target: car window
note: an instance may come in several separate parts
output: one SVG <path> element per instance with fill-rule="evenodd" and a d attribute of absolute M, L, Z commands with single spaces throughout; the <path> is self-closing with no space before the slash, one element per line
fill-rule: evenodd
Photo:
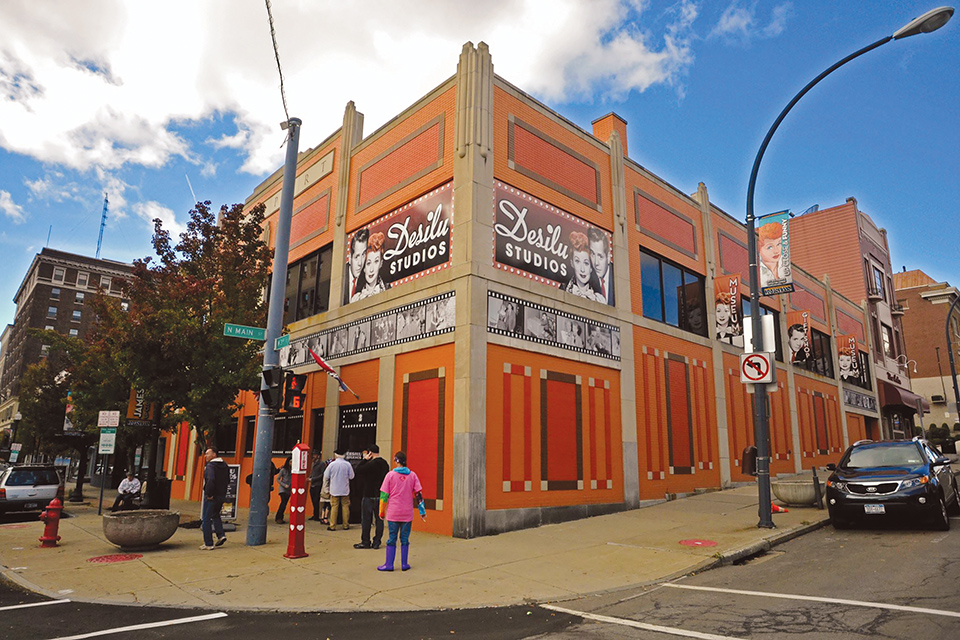
<path fill-rule="evenodd" d="M 848 459 L 843 467 L 850 468 L 891 467 L 919 465 L 925 463 L 917 446 L 907 445 L 902 446 L 874 447 L 855 449 L 850 452 Z"/>
<path fill-rule="evenodd" d="M 7 486 L 23 486 L 46 485 L 59 485 L 59 477 L 56 471 L 52 469 L 13 469 L 6 483 Z"/>

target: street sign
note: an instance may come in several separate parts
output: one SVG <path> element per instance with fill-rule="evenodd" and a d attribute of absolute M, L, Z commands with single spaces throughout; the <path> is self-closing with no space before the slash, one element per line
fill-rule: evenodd
<path fill-rule="evenodd" d="M 266 329 L 235 324 L 225 323 L 223 335 L 229 337 L 235 337 L 252 340 L 264 341 L 266 338 Z"/>
<path fill-rule="evenodd" d="M 98 427 L 119 427 L 120 412 L 118 411 L 100 411 L 98 415 Z"/>
<path fill-rule="evenodd" d="M 275 349 L 279 350 L 289 345 L 290 343 L 290 338 L 289 334 L 278 337 L 275 341 Z"/>
<path fill-rule="evenodd" d="M 22 447 L 22 443 L 12 443 L 10 449 L 9 462 L 17 462 L 19 457 L 20 452 Z"/>
<path fill-rule="evenodd" d="M 741 354 L 740 361 L 740 366 L 741 382 L 748 384 L 762 384 L 769 383 L 774 381 L 774 368 L 772 364 L 774 353 L 756 352 L 748 354 Z"/>
<path fill-rule="evenodd" d="M 108 428 L 102 428 L 100 432 L 100 438 L 98 452 L 100 454 L 113 454 L 115 450 L 117 428 L 113 427 Z"/>

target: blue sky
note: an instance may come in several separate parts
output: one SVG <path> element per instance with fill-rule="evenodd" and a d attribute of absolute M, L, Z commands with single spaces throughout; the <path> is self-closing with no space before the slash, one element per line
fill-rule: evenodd
<path fill-rule="evenodd" d="M 354 99 L 368 134 L 454 73 L 463 42 L 488 42 L 497 73 L 589 131 L 592 120 L 613 110 L 627 120 L 629 157 L 689 194 L 704 181 L 715 204 L 742 220 L 747 180 L 759 144 L 776 115 L 803 85 L 841 57 L 886 35 L 936 5 L 932 2 L 796 1 L 491 0 L 481 5 L 435 0 L 294 3 L 276 0 L 273 9 L 290 113 L 303 119 L 301 150 L 319 143 L 340 125 L 345 102 Z M 241 202 L 282 163 L 282 108 L 264 4 L 255 0 L 42 2 L 13 0 L 0 3 L 0 258 L 5 277 L 0 284 L 0 323 L 14 321 L 13 297 L 34 255 L 48 242 L 53 249 L 95 255 L 104 193 L 111 199 L 100 257 L 128 261 L 151 254 L 152 219 L 159 216 L 174 230 L 182 228 L 195 197 L 220 205 Z M 834 73 L 800 102 L 775 135 L 758 176 L 757 213 L 834 206 L 855 195 L 861 209 L 888 230 L 894 267 L 921 268 L 937 279 L 960 284 L 956 261 L 960 230 L 955 210 L 960 199 L 960 17 L 939 31 L 888 44 Z"/>

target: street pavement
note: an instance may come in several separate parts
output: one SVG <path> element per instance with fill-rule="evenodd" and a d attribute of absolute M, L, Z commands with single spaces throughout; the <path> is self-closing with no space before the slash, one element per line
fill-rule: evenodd
<path fill-rule="evenodd" d="M 384 550 L 354 550 L 360 536 L 359 526 L 332 532 L 318 522 L 307 521 L 305 540 L 306 559 L 285 559 L 288 528 L 269 521 L 267 544 L 254 547 L 244 545 L 247 511 L 240 509 L 237 532 L 229 533 L 226 545 L 212 551 L 200 551 L 200 530 L 182 528 L 157 550 L 136 553 L 139 557 L 117 562 L 95 562 L 91 559 L 124 553 L 105 540 L 96 504 L 66 505 L 69 516 L 60 523 L 61 541 L 57 548 L 39 548 L 43 524 L 30 519 L 0 526 L 0 572 L 14 583 L 53 598 L 85 602 L 233 610 L 324 611 L 418 611 L 560 602 L 588 595 L 614 592 L 698 572 L 743 558 L 823 526 L 828 519 L 826 510 L 790 507 L 789 513 L 774 514 L 775 529 L 757 529 L 757 486 L 751 485 L 687 497 L 625 512 L 467 540 L 413 531 L 411 538 L 410 571 L 378 572 L 375 567 L 383 562 Z M 199 519 L 199 503 L 173 501 L 170 508 L 180 511 L 182 523 Z"/>

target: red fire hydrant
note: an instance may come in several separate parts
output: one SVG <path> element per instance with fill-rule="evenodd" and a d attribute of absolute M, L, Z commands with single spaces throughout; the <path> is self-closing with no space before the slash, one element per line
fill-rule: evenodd
<path fill-rule="evenodd" d="M 54 498 L 40 515 L 39 519 L 45 523 L 45 527 L 43 535 L 39 539 L 42 547 L 56 547 L 58 542 L 61 538 L 58 534 L 59 524 L 63 507 L 61 502 L 58 498 Z"/>

